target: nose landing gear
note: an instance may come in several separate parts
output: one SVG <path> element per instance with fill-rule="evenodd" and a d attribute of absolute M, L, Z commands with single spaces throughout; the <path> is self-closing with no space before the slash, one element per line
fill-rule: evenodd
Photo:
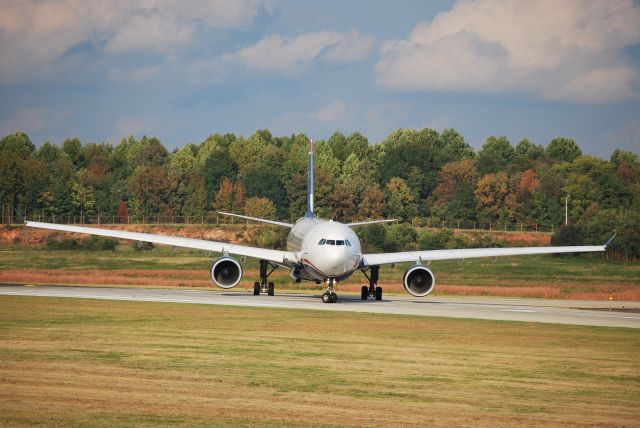
<path fill-rule="evenodd" d="M 322 295 L 322 299 L 323 303 L 336 303 L 338 298 L 338 297 L 334 290 L 335 285 L 337 285 L 337 281 L 334 279 L 328 279 L 327 282 L 327 289 Z"/>

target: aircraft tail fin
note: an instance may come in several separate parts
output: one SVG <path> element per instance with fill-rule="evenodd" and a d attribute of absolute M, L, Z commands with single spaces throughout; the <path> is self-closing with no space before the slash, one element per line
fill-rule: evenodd
<path fill-rule="evenodd" d="M 307 208 L 306 212 L 305 217 L 313 218 L 315 217 L 314 210 L 314 160 L 313 139 L 310 139 L 308 146 L 308 176 L 307 199 Z"/>
<path fill-rule="evenodd" d="M 293 227 L 293 224 L 271 220 L 264 219 L 260 218 L 237 214 L 218 211 L 218 214 L 250 220 L 266 223 L 290 228 Z"/>

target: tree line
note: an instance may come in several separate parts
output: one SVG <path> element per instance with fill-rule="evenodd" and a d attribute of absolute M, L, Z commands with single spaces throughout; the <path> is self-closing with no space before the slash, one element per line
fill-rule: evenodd
<path fill-rule="evenodd" d="M 481 227 L 500 225 L 525 228 L 559 226 L 563 224 L 565 198 L 569 195 L 569 221 L 578 228 L 583 240 L 597 240 L 614 229 L 624 229 L 625 225 L 637 226 L 640 212 L 640 162 L 637 153 L 616 149 L 608 160 L 584 154 L 573 139 L 562 137 L 554 138 L 544 147 L 524 139 L 513 145 L 505 136 L 490 136 L 477 152 L 456 129 L 446 129 L 441 133 L 431 129 L 398 129 L 377 144 L 371 144 L 359 131 L 347 136 L 339 132 L 315 143 L 315 208 L 319 216 L 342 221 L 354 221 L 389 217 L 416 224 L 446 224 L 453 227 L 458 222 L 474 223 Z M 219 210 L 294 221 L 306 211 L 307 135 L 274 136 L 267 130 L 259 130 L 248 137 L 215 133 L 199 144 L 187 144 L 170 152 L 154 137 L 124 138 L 117 144 L 83 142 L 73 137 L 58 145 L 45 141 L 38 149 L 23 131 L 7 135 L 0 140 L 0 198 L 3 222 L 14 221 L 16 214 L 29 217 L 77 216 L 82 217 L 99 215 L 119 221 L 176 217 L 196 219 L 208 218 Z"/>

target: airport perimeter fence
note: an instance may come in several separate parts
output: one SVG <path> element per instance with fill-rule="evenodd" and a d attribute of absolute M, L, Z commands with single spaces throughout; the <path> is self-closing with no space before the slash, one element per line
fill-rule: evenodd
<path fill-rule="evenodd" d="M 69 214 L 59 215 L 50 215 L 34 214 L 28 216 L 28 220 L 62 224 L 92 225 L 144 224 L 149 225 L 173 225 L 177 226 L 196 225 L 208 225 L 261 224 L 247 220 L 214 214 L 204 216 L 178 216 L 162 215 L 140 216 L 127 216 L 101 215 L 81 216 Z M 534 223 L 517 223 L 506 221 L 488 222 L 488 223 L 470 220 L 444 220 L 428 218 L 415 218 L 410 221 L 412 226 L 434 229 L 449 229 L 506 232 L 537 232 L 552 233 L 559 227 L 555 225 L 542 225 Z M 20 224 L 19 217 L 3 215 L 1 224 Z"/>

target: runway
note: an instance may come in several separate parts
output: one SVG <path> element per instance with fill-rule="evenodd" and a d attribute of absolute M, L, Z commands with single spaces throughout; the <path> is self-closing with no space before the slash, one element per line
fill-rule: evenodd
<path fill-rule="evenodd" d="M 613 310 L 609 311 L 610 302 L 485 297 L 429 296 L 423 298 L 396 296 L 385 296 L 382 301 L 363 301 L 357 296 L 341 294 L 336 304 L 322 304 L 319 294 L 278 294 L 274 296 L 256 296 L 242 292 L 184 289 L 116 288 L 100 287 L 0 285 L 0 295 L 10 295 L 157 302 L 279 308 L 310 310 L 346 311 L 385 314 L 482 319 L 616 327 L 640 328 L 640 302 L 614 302 L 611 306 Z"/>

